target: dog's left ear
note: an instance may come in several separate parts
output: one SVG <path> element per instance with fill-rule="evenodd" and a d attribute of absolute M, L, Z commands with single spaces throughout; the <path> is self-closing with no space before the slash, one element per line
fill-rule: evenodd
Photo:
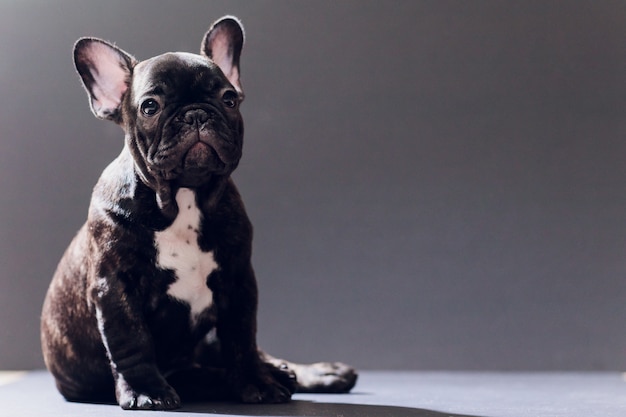
<path fill-rule="evenodd" d="M 229 81 L 241 95 L 243 92 L 239 78 L 240 72 L 239 62 L 244 40 L 244 31 L 241 22 L 235 16 L 224 16 L 213 24 L 209 30 L 205 35 L 201 47 L 201 53 L 218 65 Z"/>

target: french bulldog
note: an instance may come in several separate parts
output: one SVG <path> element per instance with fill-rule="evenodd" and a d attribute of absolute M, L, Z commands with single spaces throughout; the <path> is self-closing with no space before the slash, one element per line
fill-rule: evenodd
<path fill-rule="evenodd" d="M 42 346 L 45 361 L 61 394 L 71 402 L 116 402 L 124 409 L 173 409 L 181 406 L 181 400 L 231 400 L 249 403 L 279 403 L 289 401 L 294 392 L 348 392 L 355 384 L 358 375 L 352 367 L 339 363 L 297 364 L 277 359 L 258 349 L 256 339 L 257 285 L 251 263 L 252 227 L 231 176 L 241 159 L 244 128 L 239 108 L 244 97 L 240 77 L 240 58 L 245 36 L 238 18 L 227 15 L 213 24 L 202 40 L 200 55 L 182 52 L 166 53 L 141 62 L 112 44 L 96 38 L 80 38 L 74 46 L 74 64 L 90 99 L 90 108 L 96 117 L 118 123 L 125 133 L 124 147 L 119 156 L 105 169 L 93 190 L 87 220 L 70 244 L 59 263 L 44 301 L 41 324 Z"/>

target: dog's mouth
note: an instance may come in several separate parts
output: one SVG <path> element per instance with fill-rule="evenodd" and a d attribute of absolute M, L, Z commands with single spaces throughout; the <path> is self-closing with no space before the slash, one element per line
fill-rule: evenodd
<path fill-rule="evenodd" d="M 201 184 L 210 180 L 213 175 L 219 175 L 225 172 L 227 168 L 225 163 L 221 160 L 218 154 L 213 147 L 199 140 L 198 142 L 191 146 L 187 152 L 183 155 L 179 173 L 177 177 L 178 182 L 182 185 L 192 186 Z"/>
<path fill-rule="evenodd" d="M 187 151 L 183 158 L 182 165 L 183 163 L 183 171 L 191 173 L 198 171 L 220 171 L 224 168 L 225 164 L 219 157 L 216 151 L 209 145 L 201 141 L 198 141 Z"/>

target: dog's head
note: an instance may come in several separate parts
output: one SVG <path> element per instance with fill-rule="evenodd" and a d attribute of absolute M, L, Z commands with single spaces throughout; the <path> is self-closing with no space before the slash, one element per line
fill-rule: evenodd
<path fill-rule="evenodd" d="M 202 41 L 201 55 L 180 52 L 166 53 L 140 62 L 116 46 L 97 38 L 83 38 L 77 41 L 74 50 L 74 62 L 89 96 L 92 111 L 99 118 L 111 120 L 121 125 L 126 133 L 126 144 L 132 155 L 139 173 L 144 182 L 154 188 L 165 183 L 188 187 L 197 187 L 208 183 L 214 177 L 227 177 L 237 166 L 241 156 L 243 137 L 243 123 L 239 108 L 244 97 L 239 78 L 239 61 L 244 39 L 243 27 L 235 17 L 226 16 L 213 24 Z"/>

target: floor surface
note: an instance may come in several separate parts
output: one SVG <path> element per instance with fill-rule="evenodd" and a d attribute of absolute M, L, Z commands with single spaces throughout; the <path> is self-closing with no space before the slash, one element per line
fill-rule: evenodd
<path fill-rule="evenodd" d="M 43 370 L 25 373 L 0 373 L 0 416 L 14 417 L 29 416 L 97 417 L 131 416 L 197 416 L 201 415 L 234 416 L 268 416 L 403 417 L 626 417 L 626 381 L 620 373 L 478 373 L 454 372 L 361 372 L 358 384 L 351 394 L 333 395 L 323 394 L 296 394 L 291 403 L 278 405 L 247 405 L 223 403 L 200 403 L 184 404 L 182 409 L 168 412 L 138 411 L 125 411 L 114 405 L 75 404 L 65 402 L 55 389 L 51 376 Z"/>

